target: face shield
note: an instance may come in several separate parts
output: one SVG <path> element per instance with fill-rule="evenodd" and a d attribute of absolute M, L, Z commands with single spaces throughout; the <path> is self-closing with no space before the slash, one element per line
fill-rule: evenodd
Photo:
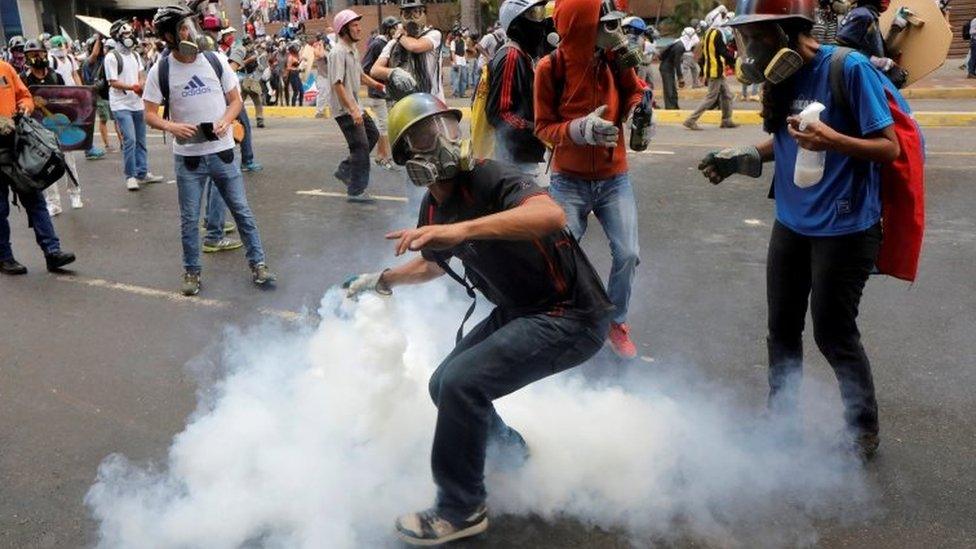
<path fill-rule="evenodd" d="M 739 81 L 746 84 L 756 84 L 768 81 L 773 84 L 777 84 L 787 79 L 803 65 L 802 57 L 794 50 L 789 47 L 788 37 L 779 25 L 774 23 L 752 23 L 734 27 L 734 31 L 737 50 L 739 54 L 736 64 L 736 76 Z"/>
<path fill-rule="evenodd" d="M 437 182 L 455 177 L 463 169 L 461 132 L 458 121 L 450 114 L 440 114 L 425 119 L 412 126 L 402 137 L 402 145 L 406 150 L 409 157 L 405 164 L 407 174 L 412 183 L 420 187 L 427 187 Z"/>
<path fill-rule="evenodd" d="M 410 37 L 418 37 L 426 25 L 426 8 L 422 6 L 417 6 L 403 9 L 400 11 L 404 30 Z"/>
<path fill-rule="evenodd" d="M 640 50 L 631 44 L 621 24 L 625 14 L 615 9 L 612 0 L 604 0 L 601 6 L 600 17 L 597 33 L 596 46 L 605 52 L 613 54 L 614 63 L 621 68 L 628 68 L 635 67 L 640 64 L 642 54 Z"/>
<path fill-rule="evenodd" d="M 182 20 L 177 26 L 177 50 L 181 55 L 192 56 L 202 51 L 208 50 L 212 48 L 212 42 L 202 30 L 197 22 L 194 18 L 188 17 Z"/>

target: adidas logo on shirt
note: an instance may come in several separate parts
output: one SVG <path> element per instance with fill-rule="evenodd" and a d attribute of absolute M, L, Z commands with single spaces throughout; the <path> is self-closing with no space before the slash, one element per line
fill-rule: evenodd
<path fill-rule="evenodd" d="M 181 97 L 187 97 L 210 93 L 212 89 L 204 83 L 199 76 L 193 75 L 181 92 Z"/>

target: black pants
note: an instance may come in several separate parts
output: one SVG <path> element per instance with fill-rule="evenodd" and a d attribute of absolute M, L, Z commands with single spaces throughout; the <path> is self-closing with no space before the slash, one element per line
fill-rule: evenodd
<path fill-rule="evenodd" d="M 511 430 L 499 417 L 492 402 L 533 382 L 580 364 L 595 354 L 602 346 L 609 330 L 609 318 L 590 321 L 538 314 L 512 317 L 496 309 L 463 339 L 438 367 L 430 379 L 429 390 L 438 412 L 432 452 L 432 471 L 438 490 L 438 510 L 450 521 L 458 523 L 486 500 L 483 471 L 489 436 L 512 439 Z"/>
<path fill-rule="evenodd" d="M 348 157 L 340 162 L 337 171 L 337 176 L 347 184 L 347 192 L 349 196 L 359 195 L 364 192 L 369 183 L 370 165 L 370 153 L 378 141 L 379 133 L 369 114 L 363 113 L 363 125 L 356 125 L 351 115 L 347 114 L 336 116 L 335 119 L 341 130 L 347 142 L 350 153 Z"/>
<path fill-rule="evenodd" d="M 661 63 L 660 70 L 662 80 L 663 94 L 665 106 L 665 110 L 673 110 L 679 108 L 678 101 L 678 91 L 676 81 L 675 65 L 668 63 Z"/>
<path fill-rule="evenodd" d="M 802 334 L 809 300 L 816 344 L 830 364 L 838 380 L 848 426 L 857 433 L 878 433 L 878 412 L 869 360 L 862 346 L 856 320 L 863 287 L 875 264 L 881 241 L 880 224 L 858 233 L 833 237 L 809 237 L 801 235 L 776 222 L 773 228 L 768 252 L 767 275 L 769 382 L 769 406 L 772 411 L 789 413 L 796 407 L 802 368 Z"/>

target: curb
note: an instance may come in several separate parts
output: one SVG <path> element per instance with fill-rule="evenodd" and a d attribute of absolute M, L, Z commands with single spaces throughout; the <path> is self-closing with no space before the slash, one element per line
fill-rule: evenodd
<path fill-rule="evenodd" d="M 930 87 L 908 88 L 900 90 L 903 96 L 907 99 L 976 99 L 976 85 L 963 87 Z M 678 94 L 679 100 L 700 100 L 704 98 L 708 88 L 702 87 L 693 89 L 679 89 Z M 737 85 L 730 85 L 730 89 L 733 93 L 737 93 L 738 89 Z"/>
<path fill-rule="evenodd" d="M 951 112 L 930 111 L 926 112 L 915 112 L 914 117 L 922 127 L 976 127 L 976 112 Z M 282 107 L 270 106 L 264 108 L 265 117 L 272 118 L 299 118 L 314 119 L 315 107 Z M 691 110 L 667 110 L 657 109 L 656 114 L 658 123 L 665 125 L 679 125 L 691 114 Z M 734 112 L 733 121 L 738 124 L 747 125 L 761 125 L 762 121 L 758 111 L 739 110 Z M 699 123 L 717 125 L 720 121 L 720 111 L 708 111 L 700 118 Z M 470 107 L 460 107 L 464 118 L 470 118 Z M 254 111 L 252 106 L 248 106 L 247 110 L 250 116 L 254 118 Z"/>

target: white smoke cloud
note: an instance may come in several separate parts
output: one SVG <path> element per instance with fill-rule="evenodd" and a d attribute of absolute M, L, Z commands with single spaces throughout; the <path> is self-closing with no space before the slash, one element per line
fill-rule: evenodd
<path fill-rule="evenodd" d="M 201 404 L 184 431 L 175 437 L 163 467 L 137 465 L 116 454 L 105 459 L 85 500 L 99 523 L 100 547 L 379 547 L 393 544 L 392 521 L 399 514 L 427 507 L 435 497 L 428 462 L 435 414 L 427 392 L 427 377 L 451 346 L 456 323 L 465 304 L 450 299 L 443 283 L 402 291 L 392 300 L 367 295 L 357 304 L 343 301 L 334 289 L 323 298 L 321 324 L 314 330 L 229 331 L 222 343 L 224 376 L 201 394 Z M 593 383 L 571 372 L 546 380 L 499 401 L 499 411 L 529 442 L 533 456 L 521 469 L 488 473 L 491 514 L 538 515 L 544 518 L 569 518 L 624 533 L 636 546 L 662 540 L 694 539 L 716 547 L 803 546 L 816 542 L 815 520 L 861 518 L 872 496 L 857 465 L 831 450 L 830 433 L 840 426 L 837 413 L 808 412 L 803 444 L 784 445 L 784 429 L 758 420 L 723 390 L 700 381 L 690 384 L 685 379 L 649 374 Z"/>

